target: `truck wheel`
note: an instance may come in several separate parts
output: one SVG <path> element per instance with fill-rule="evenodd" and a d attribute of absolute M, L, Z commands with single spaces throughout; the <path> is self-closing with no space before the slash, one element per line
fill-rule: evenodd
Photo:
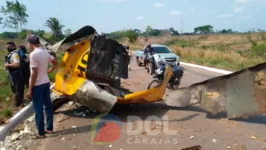
<path fill-rule="evenodd" d="M 136 58 L 137 65 L 140 66 L 141 66 L 141 62 L 140 62 L 139 58 Z"/>

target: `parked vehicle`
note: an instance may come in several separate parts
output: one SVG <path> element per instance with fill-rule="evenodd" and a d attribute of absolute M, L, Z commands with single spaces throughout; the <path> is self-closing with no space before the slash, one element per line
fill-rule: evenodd
<path fill-rule="evenodd" d="M 148 59 L 144 59 L 147 58 L 145 54 L 144 53 L 145 48 L 146 50 L 146 46 L 142 49 L 144 50 L 137 50 L 134 55 L 135 55 L 138 66 L 141 66 L 142 64 L 146 64 L 145 68 L 147 68 L 147 71 L 151 74 L 153 74 L 155 70 L 159 67 L 159 65 L 158 63 L 162 61 L 167 62 L 173 63 L 179 66 L 180 62 L 180 57 L 178 56 L 170 50 L 167 46 L 158 44 L 152 44 L 151 46 L 153 49 L 154 50 L 154 54 L 153 55 L 148 57 Z"/>
<path fill-rule="evenodd" d="M 161 62 L 159 62 L 160 67 L 155 71 L 154 79 L 152 80 L 148 86 L 148 89 L 155 87 L 161 84 L 164 79 L 165 73 L 166 65 L 169 65 L 171 67 L 173 74 L 168 83 L 168 88 L 171 90 L 177 89 L 179 86 L 181 82 L 181 80 L 183 76 L 184 68 L 173 63 Z"/>

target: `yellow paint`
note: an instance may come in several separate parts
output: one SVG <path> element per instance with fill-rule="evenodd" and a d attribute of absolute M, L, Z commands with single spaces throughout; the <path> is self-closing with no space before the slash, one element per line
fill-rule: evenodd
<path fill-rule="evenodd" d="M 80 68 L 86 68 L 87 61 L 88 59 L 88 55 L 90 51 L 90 44 L 89 40 L 85 40 L 75 45 L 71 46 L 66 52 L 63 58 L 58 71 L 56 75 L 55 81 L 55 85 L 54 90 L 61 94 L 70 95 L 74 94 L 86 79 L 85 70 L 82 73 Z M 157 87 L 129 94 L 127 94 L 124 98 L 118 97 L 117 96 L 118 103 L 128 104 L 133 103 L 146 103 L 158 101 L 162 100 L 162 98 L 165 92 L 167 85 L 167 84 L 171 77 L 173 73 L 172 74 L 171 68 L 167 67 L 165 73 L 165 79 L 161 85 Z"/>
<path fill-rule="evenodd" d="M 55 82 L 56 80 L 54 89 L 59 92 L 67 95 L 71 95 L 75 93 L 85 80 L 86 78 L 85 71 L 83 72 L 82 73 L 80 69 L 77 68 L 81 68 L 86 69 L 86 63 L 81 63 L 88 60 L 88 53 L 90 50 L 90 44 L 89 40 L 85 40 L 76 45 L 71 46 L 66 52 L 63 58 L 56 75 Z"/>

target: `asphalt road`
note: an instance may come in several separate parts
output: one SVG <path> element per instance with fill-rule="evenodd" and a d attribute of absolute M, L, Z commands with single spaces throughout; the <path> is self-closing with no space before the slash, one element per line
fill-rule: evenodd
<path fill-rule="evenodd" d="M 46 139 L 38 140 L 26 140 L 24 145 L 27 149 L 50 150 L 54 150 L 58 149 L 67 150 L 77 149 L 82 150 L 88 149 L 93 150 L 150 150 L 159 150 L 163 149 L 172 150 L 176 150 L 197 145 L 201 145 L 204 150 L 222 150 L 229 149 L 240 150 L 244 149 L 253 150 L 263 150 L 266 146 L 266 120 L 265 116 L 256 116 L 239 120 L 229 120 L 222 115 L 218 116 L 213 116 L 195 106 L 184 108 L 178 108 L 168 107 L 158 103 L 149 104 L 126 106 L 116 106 L 111 113 L 119 117 L 121 123 L 121 127 L 118 131 L 113 128 L 107 132 L 110 134 L 102 138 L 112 137 L 120 135 L 118 139 L 110 143 L 96 144 L 92 142 L 93 125 L 95 124 L 93 121 L 98 114 L 92 112 L 84 117 L 72 114 L 77 110 L 73 109 L 73 105 L 67 105 L 57 112 L 55 116 L 55 134 L 49 135 Z M 139 91 L 145 89 L 151 80 L 151 76 L 147 74 L 144 67 L 138 67 L 133 60 L 132 66 L 132 70 L 129 75 L 129 79 L 121 81 L 123 86 L 133 91 Z M 202 81 L 220 75 L 215 73 L 189 67 L 185 66 L 185 73 L 180 86 L 188 86 L 194 83 Z M 137 123 L 140 123 L 152 115 L 161 118 L 164 125 L 155 124 L 152 120 L 150 126 L 142 130 L 136 135 L 130 135 L 129 132 L 136 131 L 137 127 Z M 133 126 L 131 129 L 131 122 L 127 120 L 127 116 L 134 116 L 142 118 L 137 121 L 133 121 Z M 159 132 L 156 136 L 150 134 Z M 167 90 L 167 93 L 174 94 Z"/>

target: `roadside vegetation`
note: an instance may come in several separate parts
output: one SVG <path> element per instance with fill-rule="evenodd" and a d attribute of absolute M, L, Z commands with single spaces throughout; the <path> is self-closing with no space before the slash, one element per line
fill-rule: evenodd
<path fill-rule="evenodd" d="M 148 42 L 155 43 L 167 45 L 174 52 L 181 57 L 181 61 L 202 65 L 223 69 L 228 70 L 234 71 L 238 70 L 258 64 L 266 61 L 266 33 L 248 33 L 244 34 L 227 34 L 197 35 L 183 35 L 167 37 L 168 36 L 154 37 L 148 37 Z M 145 37 L 139 37 L 135 43 L 131 43 L 126 39 L 119 40 L 122 43 L 128 44 L 134 50 L 138 50 L 142 49 L 147 42 L 145 42 Z"/>

